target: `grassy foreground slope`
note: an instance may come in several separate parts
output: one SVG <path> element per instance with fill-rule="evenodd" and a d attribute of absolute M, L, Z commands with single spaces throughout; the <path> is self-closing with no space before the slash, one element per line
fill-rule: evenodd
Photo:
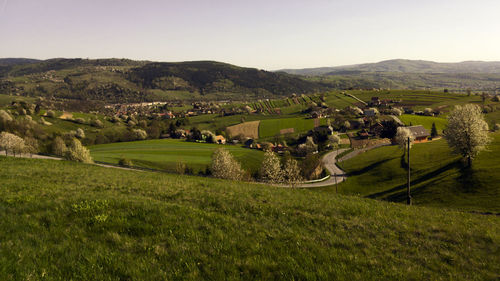
<path fill-rule="evenodd" d="M 244 280 L 280 279 L 285 280 L 404 280 L 494 280 L 499 273 L 500 217 L 488 216 L 420 207 L 411 207 L 372 200 L 261 185 L 147 172 L 126 171 L 62 161 L 6 158 L 0 155 L 0 280 L 173 280 L 177 279 Z"/>
<path fill-rule="evenodd" d="M 415 204 L 442 207 L 458 208 L 463 210 L 500 213 L 500 176 L 498 172 L 500 168 L 500 133 L 495 133 L 490 135 L 493 140 L 487 151 L 482 152 L 473 163 L 472 169 L 464 169 L 459 156 L 452 154 L 445 140 L 441 139 L 429 143 L 415 144 L 411 150 L 412 184 L 412 196 Z M 397 146 L 376 148 L 344 162 L 340 165 L 350 176 L 346 182 L 341 185 L 340 191 L 345 194 L 352 194 L 398 202 L 406 202 L 406 186 L 407 172 L 402 160 L 403 151 Z"/>

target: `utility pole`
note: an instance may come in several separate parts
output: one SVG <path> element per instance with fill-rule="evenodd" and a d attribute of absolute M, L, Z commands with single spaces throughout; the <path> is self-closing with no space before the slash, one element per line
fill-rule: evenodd
<path fill-rule="evenodd" d="M 338 190 L 337 177 L 336 173 L 334 173 L 335 183 L 336 189 L 336 193 L 338 193 Z"/>
<path fill-rule="evenodd" d="M 411 205 L 411 201 L 410 186 L 411 181 L 410 170 L 410 138 L 409 136 L 407 140 L 408 152 L 408 171 L 407 188 L 407 205 Z"/>

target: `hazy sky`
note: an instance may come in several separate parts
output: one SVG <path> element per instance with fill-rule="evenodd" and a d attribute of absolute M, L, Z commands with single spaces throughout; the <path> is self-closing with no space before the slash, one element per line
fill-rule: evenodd
<path fill-rule="evenodd" d="M 448 62 L 468 60 L 500 60 L 500 0 L 494 0 L 342 0 L 338 1 L 316 0 L 245 0 L 163 0 L 0 0 L 0 57 L 26 57 L 43 59 L 57 57 L 107 58 L 112 57 L 163 61 L 214 60 L 271 70 L 283 68 L 296 68 L 340 65 L 370 62 L 396 58 L 421 59 Z"/>

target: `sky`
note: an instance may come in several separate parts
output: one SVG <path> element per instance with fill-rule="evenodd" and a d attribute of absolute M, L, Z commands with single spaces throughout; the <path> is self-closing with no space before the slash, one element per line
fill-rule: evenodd
<path fill-rule="evenodd" d="M 343 65 L 374 62 L 395 58 L 431 60 L 441 62 L 455 62 L 469 60 L 500 61 L 500 1 L 496 0 L 349 0 L 172 0 L 0 0 L 0 57 L 23 57 L 45 59 L 57 57 L 76 58 L 125 58 L 141 60 L 167 61 L 215 60 L 242 66 L 271 70 L 286 68 L 300 68 Z"/>

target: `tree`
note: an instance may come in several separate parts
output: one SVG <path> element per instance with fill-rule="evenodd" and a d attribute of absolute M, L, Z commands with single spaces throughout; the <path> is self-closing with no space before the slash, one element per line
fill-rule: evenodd
<path fill-rule="evenodd" d="M 217 178 L 237 180 L 242 180 L 244 172 L 239 162 L 237 162 L 229 152 L 222 148 L 216 150 L 212 156 L 211 168 L 211 172 L 213 176 Z"/>
<path fill-rule="evenodd" d="M 398 144 L 403 151 L 405 153 L 402 155 L 406 155 L 406 150 L 409 144 L 410 148 L 413 145 L 414 137 L 410 130 L 406 127 L 397 127 L 397 132 L 395 137 Z M 408 145 L 408 141 L 409 139 L 409 143 Z"/>
<path fill-rule="evenodd" d="M 437 128 L 436 127 L 435 122 L 432 123 L 431 134 L 431 138 L 433 138 L 437 136 L 438 136 Z"/>
<path fill-rule="evenodd" d="M 64 156 L 67 150 L 67 149 L 66 145 L 64 141 L 61 137 L 58 136 L 54 138 L 52 145 L 52 152 L 54 155 L 61 156 L 61 157 Z"/>
<path fill-rule="evenodd" d="M 309 154 L 314 153 L 318 151 L 318 144 L 317 146 L 314 142 L 314 139 L 310 136 L 309 135 L 306 139 L 305 143 L 301 144 L 298 145 L 297 149 L 297 153 L 300 155 L 304 156 Z"/>
<path fill-rule="evenodd" d="M 299 166 L 298 162 L 294 159 L 290 158 L 288 158 L 285 163 L 283 171 L 284 171 L 284 179 L 285 183 L 292 187 L 294 187 L 300 182 L 303 180 Z"/>
<path fill-rule="evenodd" d="M 123 157 L 119 159 L 118 165 L 124 167 L 131 167 L 133 164 L 131 160 L 127 158 L 123 158 Z"/>
<path fill-rule="evenodd" d="M 263 181 L 271 183 L 281 183 L 284 179 L 284 175 L 282 170 L 280 161 L 277 155 L 274 152 L 268 151 L 264 154 L 264 159 L 263 159 L 260 170 L 260 176 Z"/>
<path fill-rule="evenodd" d="M 346 131 L 350 129 L 351 125 L 349 121 L 345 121 L 343 125 L 343 129 Z"/>
<path fill-rule="evenodd" d="M 16 135 L 7 132 L 4 132 L 0 133 L 0 149 L 4 150 L 7 156 L 9 151 L 16 155 L 16 153 L 21 153 L 24 151 L 25 147 L 25 143 L 23 139 Z"/>
<path fill-rule="evenodd" d="M 25 152 L 30 154 L 30 155 L 38 153 L 39 149 L 38 141 L 34 138 L 30 137 L 26 137 L 24 138 L 25 146 Z"/>
<path fill-rule="evenodd" d="M 396 116 L 400 116 L 402 115 L 402 111 L 398 108 L 392 108 L 391 110 L 391 114 L 392 114 Z"/>
<path fill-rule="evenodd" d="M 338 147 L 340 144 L 341 139 L 338 135 L 334 134 L 336 135 L 332 135 L 328 136 L 328 139 L 330 143 L 333 147 L 338 148 Z"/>
<path fill-rule="evenodd" d="M 0 123 L 5 123 L 9 121 L 12 121 L 13 119 L 8 112 L 4 110 L 0 110 Z"/>
<path fill-rule="evenodd" d="M 383 138 L 393 139 L 396 135 L 398 126 L 400 125 L 393 120 L 389 120 L 387 121 L 382 121 L 381 123 L 383 127 L 382 131 L 380 133 L 380 137 Z"/>
<path fill-rule="evenodd" d="M 81 139 L 85 138 L 85 131 L 84 133 L 83 129 L 79 128 L 77 128 L 75 135 L 77 138 Z"/>
<path fill-rule="evenodd" d="M 448 115 L 448 124 L 443 133 L 444 138 L 446 139 L 453 152 L 460 155 L 467 160 L 468 166 L 470 167 L 473 159 L 477 156 L 480 151 L 485 149 L 486 145 L 491 141 L 488 135 L 488 125 L 484 119 L 483 115 L 479 106 L 471 104 L 467 104 L 463 106 L 456 106 L 454 110 Z"/>
<path fill-rule="evenodd" d="M 65 154 L 65 159 L 73 161 L 81 162 L 86 163 L 93 163 L 89 150 L 83 146 L 79 140 L 75 138 L 73 138 L 69 147 Z"/>
<path fill-rule="evenodd" d="M 134 139 L 137 140 L 145 140 L 147 137 L 147 132 L 145 130 L 139 129 L 132 129 L 131 131 Z"/>
<path fill-rule="evenodd" d="M 201 131 L 202 139 L 204 140 L 208 143 L 215 143 L 216 137 L 215 139 L 215 135 L 210 131 L 208 130 L 203 130 Z"/>

